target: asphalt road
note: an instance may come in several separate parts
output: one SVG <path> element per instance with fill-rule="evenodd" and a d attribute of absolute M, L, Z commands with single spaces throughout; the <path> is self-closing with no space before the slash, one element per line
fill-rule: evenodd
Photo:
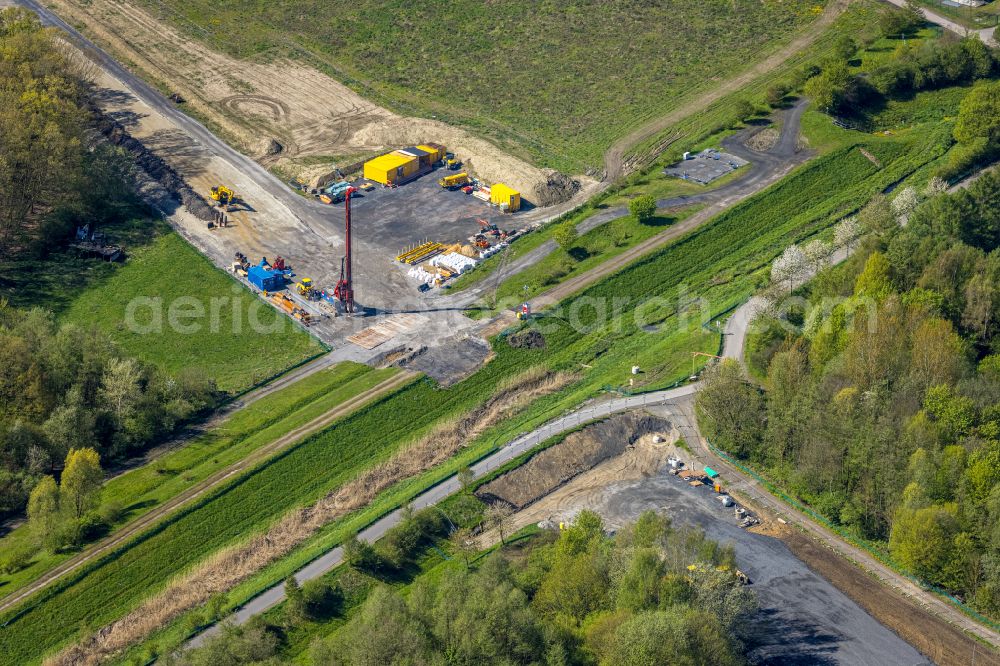
<path fill-rule="evenodd" d="M 634 396 L 625 396 L 597 402 L 590 402 L 523 435 L 471 467 L 473 475 L 478 478 L 539 445 L 546 440 L 590 421 L 637 408 L 666 404 L 693 396 L 700 389 L 700 383 L 690 383 L 671 389 Z M 741 358 L 749 323 L 760 301 L 752 299 L 736 310 L 727 322 L 724 334 L 723 355 L 730 358 Z M 231 617 L 230 621 L 240 624 L 282 602 L 285 598 L 284 583 L 279 583 L 268 589 L 237 610 Z M 343 562 L 343 550 L 337 546 L 313 561 L 294 575 L 300 583 L 317 578 Z M 411 505 L 417 510 L 437 504 L 461 489 L 457 477 L 453 476 L 415 498 Z M 401 521 L 401 510 L 395 510 L 358 533 L 358 538 L 370 542 L 376 541 Z M 213 625 L 188 641 L 187 647 L 198 647 L 207 638 L 219 632 L 219 625 Z"/>
<path fill-rule="evenodd" d="M 131 88 L 136 95 L 210 150 L 253 178 L 258 185 L 286 206 L 306 224 L 326 236 L 337 233 L 340 225 L 339 214 L 323 214 L 331 209 L 297 196 L 256 162 L 232 149 L 193 119 L 180 111 L 157 91 L 120 65 L 71 26 L 33 0 L 16 0 L 19 4 L 36 12 L 46 24 L 57 27 L 68 33 L 82 48 L 88 51 L 100 66 Z M 660 404 L 691 395 L 697 390 L 697 385 L 693 384 L 675 389 L 633 398 L 621 398 L 586 406 L 514 441 L 473 468 L 474 474 L 482 474 L 529 450 L 545 439 L 588 420 L 647 405 Z M 241 621 L 280 602 L 283 597 L 283 587 L 279 585 L 254 599 L 236 614 L 235 621 Z M 315 578 L 341 562 L 343 553 L 337 548 L 319 558 L 295 575 L 301 580 Z M 452 478 L 421 495 L 414 503 L 417 508 L 432 505 L 458 490 L 457 480 Z M 400 514 L 397 510 L 363 530 L 360 537 L 375 541 L 400 520 Z M 954 24 L 930 12 L 925 12 L 929 20 L 939 23 L 950 30 L 955 30 Z M 727 336 L 740 335 L 738 346 L 742 350 L 742 336 L 746 331 L 730 331 L 727 325 Z M 979 31 L 980 39 L 989 40 L 993 34 L 991 30 Z M 196 645 L 211 630 L 191 641 Z M 726 338 L 727 356 L 730 346 L 730 338 Z M 903 0 L 890 0 L 901 5 Z M 739 182 L 740 187 L 746 187 L 746 182 Z M 931 595 L 930 600 L 941 602 Z M 730 322 L 738 321 L 734 315 Z"/>
<path fill-rule="evenodd" d="M 769 582 L 764 587 L 765 623 L 757 637 L 755 649 L 763 660 L 773 663 L 829 664 L 889 664 L 903 666 L 928 663 L 917 651 L 890 632 L 828 582 L 811 572 L 781 544 L 766 545 L 763 537 L 744 544 L 744 558 L 754 563 L 751 574 L 756 580 Z M 905 593 L 924 607 L 994 644 L 1000 644 L 998 633 L 978 624 L 855 547 L 813 522 L 810 518 L 781 503 L 757 485 L 756 481 L 714 456 L 699 435 L 705 454 L 740 492 L 777 515 L 788 516 L 822 542 L 876 575 L 881 581 Z M 658 392 L 589 403 L 526 434 L 471 467 L 476 478 L 527 452 L 549 438 L 590 421 L 637 408 L 667 405 L 687 408 L 694 433 L 698 430 L 691 409 L 692 399 L 702 385 L 698 382 Z M 723 357 L 742 360 L 750 322 L 763 301 L 755 297 L 734 311 L 724 326 Z M 254 598 L 234 613 L 229 620 L 240 624 L 284 601 L 284 583 L 279 583 Z M 317 578 L 343 562 L 343 550 L 337 546 L 294 574 L 300 583 Z M 417 497 L 412 504 L 416 510 L 435 505 L 461 489 L 456 477 L 452 477 Z M 393 511 L 360 532 L 358 537 L 371 543 L 377 540 L 401 521 L 401 510 Z M 703 526 L 718 538 L 736 537 L 723 521 L 707 520 Z M 188 641 L 187 647 L 196 647 L 219 630 L 216 624 Z M 845 259 L 849 252 L 842 248 L 831 257 L 834 264 Z M 811 276 L 802 275 L 797 282 L 802 283 Z"/>
<path fill-rule="evenodd" d="M 341 213 L 333 211 L 317 202 L 298 196 L 283 183 L 255 161 L 232 148 L 213 134 L 200 123 L 178 109 L 176 105 L 142 79 L 133 74 L 85 36 L 35 0 L 15 0 L 16 3 L 37 13 L 44 24 L 58 28 L 63 31 L 104 70 L 129 87 L 138 98 L 175 124 L 211 152 L 227 161 L 250 177 L 269 194 L 286 206 L 304 222 L 322 228 L 325 236 L 340 231 Z"/>

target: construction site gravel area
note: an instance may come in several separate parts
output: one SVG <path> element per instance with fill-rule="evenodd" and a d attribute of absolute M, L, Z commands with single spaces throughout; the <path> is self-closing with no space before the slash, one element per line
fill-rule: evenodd
<path fill-rule="evenodd" d="M 112 0 L 51 0 L 50 5 L 78 19 L 102 44 L 110 45 L 153 80 L 178 88 L 195 111 L 260 162 L 247 159 L 225 146 L 126 71 L 100 71 L 95 82 L 99 105 L 122 129 L 166 162 L 197 193 L 222 183 L 232 186 L 250 206 L 232 214 L 230 227 L 211 230 L 167 191 L 157 201 L 175 229 L 219 266 L 228 266 L 237 250 L 251 258 L 287 256 L 299 276 L 311 277 L 323 288 L 336 281 L 343 245 L 343 206 L 325 206 L 297 195 L 262 169 L 304 156 L 373 154 L 381 149 L 432 140 L 444 143 L 486 180 L 509 182 L 540 202 L 555 202 L 544 190 L 552 175 L 503 155 L 492 146 L 439 123 L 400 117 L 367 102 L 325 75 L 285 62 L 251 64 L 231 61 L 182 39 L 129 4 Z M 942 664 L 969 663 L 964 651 L 935 645 L 949 642 L 948 624 L 913 615 L 911 601 L 896 598 L 849 563 L 800 534 L 771 525 L 779 539 L 741 529 L 707 488 L 692 488 L 662 470 L 667 455 L 692 456 L 673 444 L 679 436 L 697 435 L 689 415 L 666 407 L 657 412 L 664 441 L 654 443 L 648 433 L 626 442 L 621 451 L 596 447 L 573 458 L 568 471 L 539 474 L 537 491 L 510 503 L 524 508 L 514 518 L 525 523 L 570 518 L 583 507 L 598 509 L 613 528 L 649 508 L 667 512 L 675 521 L 700 526 L 714 539 L 736 543 L 737 557 L 761 596 L 760 631 L 753 637 L 754 663 L 849 664 L 924 664 L 929 660 L 865 612 L 865 608 L 898 631 L 906 622 L 914 625 L 907 639 Z M 466 341 L 476 325 L 461 315 L 458 303 L 428 310 L 402 266 L 391 260 L 402 248 L 427 239 L 456 242 L 472 234 L 480 217 L 509 228 L 556 213 L 559 208 L 500 217 L 480 202 L 457 192 L 442 192 L 433 173 L 397 189 L 375 191 L 356 199 L 356 223 L 366 230 L 355 242 L 355 276 L 360 306 L 379 314 L 434 312 L 433 319 L 402 319 L 393 327 L 394 343 L 412 351 L 409 367 L 435 374 L 442 348 L 425 349 L 421 341 Z M 808 157 L 796 148 L 797 126 L 804 104 L 789 112 L 781 135 L 765 154 L 754 151 L 750 175 L 733 181 L 711 195 L 710 209 L 690 222 L 698 225 L 718 210 L 766 186 Z M 369 320 L 322 317 L 312 330 L 336 349 L 328 358 L 369 361 L 386 351 L 345 344 L 344 336 L 369 330 Z M 483 361 L 489 350 L 478 346 L 438 378 L 461 376 Z M 732 138 L 723 146 L 735 154 L 750 151 Z M 631 253 L 601 269 L 606 272 L 635 256 Z M 968 644 L 962 633 L 953 628 L 955 645 Z M 272 139 L 282 146 L 278 153 L 266 154 Z M 558 291 L 565 294 L 579 284 L 570 282 Z M 581 196 L 596 186 L 584 180 Z M 609 210 L 590 224 L 611 219 Z M 49 14 L 48 21 L 73 31 Z M 670 205 L 697 203 L 690 198 Z M 41 10 L 32 0 L 20 3 Z M 991 664 L 990 654 L 977 663 Z"/>
<path fill-rule="evenodd" d="M 228 269 L 238 251 L 253 262 L 283 256 L 292 267 L 295 278 L 310 277 L 319 288 L 331 289 L 338 279 L 345 250 L 344 206 L 329 206 L 299 195 L 264 169 L 259 163 L 237 152 L 139 78 L 121 66 L 63 20 L 31 0 L 23 0 L 18 3 L 40 14 L 44 22 L 66 31 L 71 41 L 101 67 L 94 69 L 94 101 L 114 126 L 114 141 L 128 147 L 141 146 L 144 155 L 136 158 L 156 161 L 166 178 L 144 176 L 143 195 L 161 211 L 176 231 L 220 267 Z M 394 260 L 400 249 L 434 231 L 444 241 L 462 241 L 478 230 L 477 218 L 492 211 L 481 201 L 437 187 L 433 172 L 403 187 L 375 192 L 367 201 L 360 196 L 353 245 L 356 302 L 361 311 L 386 315 L 424 310 L 415 283 Z M 334 349 L 336 359 L 367 362 L 381 351 L 350 344 L 345 339 L 376 324 L 368 318 L 333 317 L 330 310 L 299 298 L 297 303 L 315 317 L 310 331 Z M 396 345 L 418 338 L 442 345 L 475 325 L 457 309 L 442 308 L 426 321 L 391 326 Z M 229 223 L 225 228 L 209 228 L 201 207 L 183 206 L 184 192 L 173 186 L 178 182 L 205 199 L 212 188 L 223 183 L 237 192 L 244 204 L 228 213 Z M 363 230 L 366 225 L 381 232 L 368 238 Z M 428 201 L 436 195 L 439 201 L 434 215 Z M 400 223 L 400 210 L 409 211 L 407 219 Z M 420 223 L 400 235 L 408 223 Z"/>
<path fill-rule="evenodd" d="M 710 485 L 691 486 L 688 481 L 668 473 L 670 456 L 682 459 L 688 468 L 700 472 L 703 464 L 687 448 L 676 445 L 680 436 L 694 437 L 696 430 L 684 412 L 669 406 L 648 408 L 648 413 L 628 413 L 588 427 L 483 487 L 477 494 L 490 501 L 506 501 L 522 509 L 511 518 L 510 530 L 537 523 L 554 528 L 561 522 L 569 522 L 584 508 L 601 513 L 609 529 L 618 529 L 648 509 L 666 514 L 675 524 L 696 526 L 716 541 L 735 544 L 738 566 L 748 575 L 760 601 L 760 611 L 752 623 L 753 633 L 745 638 L 750 647 L 750 662 L 756 664 L 848 665 L 913 666 L 932 663 L 904 640 L 872 618 L 863 608 L 808 566 L 780 538 L 742 528 L 732 508 L 724 508 Z M 559 466 L 560 476 L 550 473 L 555 461 L 571 463 Z M 486 534 L 485 541 L 494 541 L 496 535 Z"/>
<path fill-rule="evenodd" d="M 182 180 L 186 189 L 203 196 L 220 183 L 233 188 L 247 205 L 229 214 L 228 227 L 207 229 L 204 212 L 178 202 L 186 195 L 168 189 L 155 199 L 174 228 L 220 267 L 228 268 L 238 252 L 254 263 L 263 258 L 285 257 L 297 278 L 309 277 L 318 288 L 331 290 L 339 276 L 344 249 L 343 205 L 328 206 L 298 194 L 263 168 L 274 156 L 247 157 L 237 152 L 135 75 L 119 65 L 77 31 L 33 0 L 19 2 L 41 14 L 46 21 L 61 28 L 102 67 L 95 82 L 97 102 L 130 141 L 138 142 Z M 392 345 L 439 347 L 483 332 L 461 312 L 486 293 L 481 289 L 468 290 L 456 298 L 420 294 L 418 281 L 406 275 L 409 268 L 393 260 L 399 252 L 425 240 L 466 244 L 479 229 L 479 219 L 508 230 L 524 228 L 559 215 L 594 192 L 599 186 L 584 179 L 571 187 L 557 173 L 535 173 L 546 185 L 546 193 L 521 185 L 530 209 L 508 217 L 460 192 L 441 189 L 434 171 L 400 187 L 363 192 L 354 200 L 353 273 L 357 305 L 362 312 L 392 317 L 398 313 L 426 313 L 430 316 L 417 326 L 393 326 Z M 130 5 L 109 0 L 80 6 L 70 0 L 53 0 L 52 6 L 72 17 L 98 40 L 128 57 L 130 66 L 164 85 L 187 78 L 202 91 L 189 98 L 187 89 L 181 91 L 193 111 L 209 120 L 211 129 L 227 128 L 194 102 L 210 98 L 220 82 L 246 91 L 248 79 L 271 81 L 270 91 L 280 91 L 298 76 L 290 64 L 232 62 L 193 43 L 187 51 L 183 39 Z M 778 148 L 762 155 L 737 186 L 721 188 L 717 196 L 705 193 L 714 207 L 656 238 L 664 243 L 734 202 L 757 191 L 803 161 L 806 155 L 784 149 L 796 136 L 800 106 L 791 111 Z M 333 318 L 332 310 L 290 295 L 296 306 L 312 315 L 312 332 L 339 353 L 338 359 L 367 362 L 387 349 L 352 345 L 350 338 L 379 325 L 368 318 Z M 286 138 L 272 136 L 259 121 L 295 116 L 295 93 L 281 94 L 282 105 L 272 106 L 247 91 L 244 99 L 227 95 L 225 109 L 256 109 L 247 136 L 293 144 Z M 443 142 L 489 183 L 500 179 L 519 187 L 516 165 L 505 164 L 500 171 L 483 170 L 483 157 L 471 152 L 465 154 L 445 135 L 422 131 L 420 123 L 408 122 L 404 144 L 433 140 Z M 340 86 L 329 78 L 321 85 L 307 76 L 310 102 L 330 96 L 329 113 L 381 117 L 382 112 L 355 99 L 340 103 L 351 90 L 328 91 L 323 85 Z M 434 378 L 449 382 L 469 371 L 471 361 L 451 371 L 429 367 Z M 643 244 L 601 269 L 609 272 L 649 249 Z M 504 273 L 508 276 L 551 250 L 546 243 L 542 252 L 533 252 Z M 594 227 L 624 212 L 615 209 L 586 222 Z M 552 204 L 567 196 L 573 199 L 549 207 L 530 210 L 532 197 Z M 560 293 L 577 288 L 579 279 L 568 282 Z M 258 68 L 278 67 L 271 79 Z M 699 203 L 700 195 L 678 205 Z"/>

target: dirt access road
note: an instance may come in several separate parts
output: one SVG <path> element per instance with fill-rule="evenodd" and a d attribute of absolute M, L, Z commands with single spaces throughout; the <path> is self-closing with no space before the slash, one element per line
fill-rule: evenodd
<path fill-rule="evenodd" d="M 130 132 L 168 162 L 198 191 L 206 192 L 215 183 L 233 184 L 253 205 L 256 211 L 236 214 L 230 229 L 210 231 L 201 222 L 174 206 L 163 211 L 175 229 L 220 267 L 227 268 L 237 250 L 252 257 L 280 255 L 291 258 L 298 274 L 312 277 L 319 285 L 335 283 L 343 246 L 342 213 L 338 207 L 327 207 L 299 196 L 253 160 L 232 149 L 172 103 L 35 0 L 19 0 L 21 4 L 39 13 L 45 22 L 65 30 L 105 71 L 99 83 L 107 112 L 123 120 Z M 136 7 L 112 0 L 96 0 L 85 7 L 72 0 L 50 0 L 56 6 L 84 22 L 101 40 L 149 52 L 132 52 L 140 70 L 145 62 L 156 79 L 186 75 L 205 78 L 204 88 L 212 90 L 221 76 L 236 85 L 242 78 L 227 75 L 231 64 L 224 60 L 209 67 L 204 62 L 218 56 L 178 42 L 182 38 L 161 27 L 154 18 L 137 12 Z M 386 249 L 362 238 L 355 240 L 355 277 L 369 304 L 377 312 L 390 314 L 397 310 L 428 311 L 434 323 L 415 343 L 438 347 L 451 337 L 473 334 L 473 324 L 448 305 L 426 307 L 399 266 L 389 266 Z M 361 319 L 322 319 L 312 327 L 315 334 L 333 347 L 341 346 L 345 337 L 370 324 Z M 547 209 L 537 209 L 521 216 L 519 224 L 542 223 L 580 204 L 602 188 L 596 183 L 587 183 L 573 200 Z M 657 244 L 643 244 L 615 260 L 606 270 L 610 273 Z M 173 65 L 180 70 L 159 69 L 164 58 L 175 63 L 185 59 L 174 57 L 181 52 L 195 64 Z M 237 106 L 245 109 L 263 109 L 259 100 L 242 99 Z M 356 349 L 352 360 L 367 361 L 373 356 Z M 690 226 L 711 216 L 710 211 L 685 224 Z M 119 27 L 117 31 L 100 28 L 103 20 Z M 274 73 L 256 72 L 265 82 L 274 78 Z M 572 281 L 562 288 L 567 294 L 579 281 Z M 282 69 L 285 78 L 294 78 L 292 69 Z M 683 233 L 685 226 L 672 229 L 669 234 Z M 340 100 L 331 89 L 331 99 Z"/>
<path fill-rule="evenodd" d="M 980 647 L 967 633 L 992 646 L 1000 645 L 1000 633 L 976 622 L 951 605 L 916 584 L 791 507 L 779 501 L 753 479 L 716 456 L 697 430 L 693 399 L 701 383 L 692 383 L 669 390 L 592 402 L 526 433 L 471 467 L 474 477 L 482 476 L 557 435 L 595 420 L 626 411 L 665 405 L 673 418 L 687 422 L 686 440 L 701 443 L 698 457 L 722 473 L 728 487 L 753 508 L 779 518 L 807 533 L 808 541 L 789 539 L 805 560 L 809 553 L 834 553 L 829 557 L 814 557 L 817 570 L 830 572 L 831 580 L 876 618 L 886 624 L 940 664 L 969 664 L 969 657 L 978 649 L 979 664 L 994 664 L 995 651 Z M 846 660 L 830 661 L 829 651 L 843 642 L 843 628 L 838 628 L 845 602 L 817 592 L 819 598 L 828 608 L 811 603 L 809 623 L 776 628 L 779 638 L 790 631 L 798 631 L 798 641 L 815 640 L 814 651 L 804 663 L 921 663 L 896 642 L 892 661 L 886 662 L 876 656 L 887 639 L 882 633 L 878 637 L 860 621 L 853 625 L 858 632 L 841 654 Z M 752 319 L 764 301 L 755 297 L 736 310 L 725 323 L 723 357 L 743 360 L 746 339 Z M 229 618 L 238 625 L 284 601 L 284 584 L 278 584 L 256 597 Z M 343 550 L 337 546 L 294 574 L 300 582 L 317 578 L 343 562 Z M 432 506 L 461 489 L 457 477 L 452 477 L 417 497 L 411 504 L 416 509 Z M 373 543 L 402 520 L 402 510 L 395 510 L 361 531 L 357 537 Z M 762 654 L 775 653 L 780 663 L 790 663 L 789 642 L 766 641 L 762 638 Z M 781 603 L 794 608 L 802 588 L 802 580 L 787 585 Z M 857 660 L 860 648 L 875 639 L 876 659 Z M 187 642 L 193 648 L 218 631 L 216 624 Z M 821 618 L 830 635 L 820 635 L 814 631 Z M 852 564 L 856 564 L 883 585 L 877 587 Z M 841 249 L 832 256 L 832 262 L 842 261 L 849 254 Z"/>
<path fill-rule="evenodd" d="M 297 60 L 236 59 L 198 40 L 206 29 L 175 13 L 165 4 L 150 10 L 127 0 L 45 0 L 49 7 L 84 27 L 84 31 L 146 79 L 183 95 L 186 105 L 220 131 L 238 150 L 303 181 L 387 149 L 432 141 L 441 142 L 490 182 L 507 181 L 533 201 L 539 201 L 549 173 L 500 151 L 489 142 L 435 120 L 400 116 L 366 99 L 347 86 L 301 61 L 337 65 L 289 40 L 288 49 L 295 52 Z M 268 154 L 277 148 L 270 141 L 278 142 L 281 151 Z"/>
<path fill-rule="evenodd" d="M 0 612 L 12 607 L 68 573 L 109 552 L 195 500 L 298 441 L 329 426 L 333 422 L 348 415 L 361 407 L 414 380 L 419 375 L 408 371 L 401 371 L 370 389 L 353 397 L 307 423 L 258 448 L 241 460 L 216 472 L 117 530 L 104 539 L 93 544 L 61 563 L 27 586 L 0 600 Z M 265 387 L 260 394 L 248 399 L 252 402 L 274 391 L 275 387 Z M 304 372 L 313 372 L 325 366 L 321 364 Z"/>
<path fill-rule="evenodd" d="M 604 157 L 605 181 L 612 182 L 627 173 L 626 155 L 638 145 L 654 137 L 685 118 L 703 110 L 727 95 L 744 87 L 756 79 L 774 69 L 791 56 L 811 46 L 825 28 L 829 27 L 848 7 L 850 0 L 834 0 L 827 5 L 822 15 L 797 38 L 765 59 L 736 77 L 723 82 L 719 86 L 664 115 L 651 121 L 615 142 L 606 152 Z"/>
<path fill-rule="evenodd" d="M 977 30 L 969 29 L 931 10 L 924 8 L 919 9 L 928 22 L 936 24 L 949 31 L 960 36 L 975 35 L 988 46 L 997 47 L 998 45 L 995 39 L 995 27 L 986 28 Z M 904 8 L 907 4 L 907 0 L 882 0 L 888 3 Z"/>
<path fill-rule="evenodd" d="M 723 210 L 764 189 L 785 176 L 792 169 L 806 162 L 813 154 L 800 148 L 799 137 L 802 116 L 808 106 L 808 100 L 802 97 L 780 115 L 781 131 L 775 143 L 766 150 L 760 151 L 749 148 L 746 142 L 762 128 L 752 127 L 725 138 L 721 143 L 725 151 L 750 162 L 736 178 L 718 187 L 696 194 L 665 198 L 657 201 L 657 207 L 663 209 L 696 205 L 707 205 L 706 209 L 687 219 L 599 266 L 566 282 L 573 284 L 568 292 L 560 289 L 561 285 L 531 300 L 539 307 L 551 304 L 551 294 L 558 300 L 621 268 L 626 264 L 701 225 Z M 523 271 L 558 249 L 556 242 L 550 239 L 498 270 L 498 275 L 485 278 L 479 283 L 453 296 L 443 296 L 442 300 L 449 303 L 470 305 L 496 288 L 497 284 Z M 577 225 L 577 232 L 581 235 L 612 221 L 630 215 L 626 206 L 616 206 L 594 214 Z"/>
<path fill-rule="evenodd" d="M 823 576 L 817 574 L 781 540 L 740 528 L 732 508 L 723 508 L 711 488 L 690 486 L 686 481 L 667 473 L 667 455 L 676 455 L 691 469 L 700 470 L 705 462 L 692 453 L 664 443 L 656 444 L 640 439 L 633 447 L 578 476 L 511 517 L 508 533 L 527 525 L 543 522 L 552 525 L 572 521 L 583 508 L 593 510 L 603 517 L 608 528 L 616 530 L 638 518 L 643 511 L 650 510 L 667 515 L 675 526 L 685 525 L 700 528 L 713 540 L 734 545 L 739 568 L 749 575 L 760 602 L 760 611 L 750 620 L 746 640 L 749 664 L 791 664 L 909 666 L 929 663 L 915 649 L 879 623 Z M 659 418 L 691 445 L 699 436 L 690 396 L 673 403 L 650 407 L 643 411 Z M 487 534 L 489 546 L 499 540 L 493 530 Z M 659 434 L 668 443 L 671 438 L 666 429 Z M 573 444 L 569 439 L 555 448 Z"/>
<path fill-rule="evenodd" d="M 695 214 L 589 270 L 571 278 L 529 300 L 534 311 L 552 306 L 603 278 L 620 270 L 635 260 L 668 244 L 683 235 L 706 223 L 725 210 L 759 192 L 783 178 L 792 170 L 806 161 L 810 155 L 796 148 L 800 121 L 807 104 L 803 99 L 790 110 L 778 141 L 770 151 L 762 153 L 751 151 L 736 139 L 724 142 L 725 149 L 737 152 L 741 157 L 752 158 L 755 163 L 746 175 L 713 191 L 698 195 L 660 200 L 659 205 L 679 205 L 699 203 L 707 204 Z M 470 304 L 495 285 L 495 280 L 484 280 L 484 283 L 456 296 L 454 304 Z M 483 328 L 484 332 L 497 332 L 513 322 L 514 311 L 505 311 Z M 623 209 L 614 209 L 602 215 L 613 215 L 602 220 L 606 222 L 628 212 Z M 504 278 L 512 274 L 505 271 Z M 554 250 L 554 242 L 548 251 Z M 534 257 L 535 262 L 542 257 Z"/>

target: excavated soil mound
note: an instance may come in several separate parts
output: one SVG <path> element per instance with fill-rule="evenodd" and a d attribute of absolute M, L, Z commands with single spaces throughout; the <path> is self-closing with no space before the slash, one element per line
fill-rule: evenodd
<path fill-rule="evenodd" d="M 629 413 L 612 417 L 567 436 L 564 441 L 541 452 L 519 467 L 480 487 L 475 494 L 483 501 L 489 503 L 504 502 L 520 510 L 543 497 L 578 475 L 589 470 L 606 460 L 620 455 L 642 437 L 648 434 L 669 432 L 673 426 L 667 420 L 645 414 Z"/>
<path fill-rule="evenodd" d="M 97 121 L 97 128 L 106 137 L 109 142 L 122 148 L 132 155 L 138 165 L 147 175 L 180 200 L 190 213 L 203 220 L 208 221 L 215 219 L 215 209 L 193 190 L 181 176 L 161 158 L 136 139 L 117 121 L 106 115 L 100 115 Z"/>
<path fill-rule="evenodd" d="M 766 152 L 775 146 L 780 137 L 780 133 L 778 129 L 773 127 L 767 127 L 751 135 L 745 142 L 746 147 L 757 152 Z"/>
<path fill-rule="evenodd" d="M 581 187 L 580 181 L 558 171 L 551 171 L 547 174 L 546 182 L 536 188 L 536 205 L 544 207 L 559 204 L 569 200 L 580 191 Z"/>
<path fill-rule="evenodd" d="M 539 331 L 532 329 L 527 329 L 513 334 L 508 337 L 508 343 L 510 347 L 518 349 L 540 349 L 545 348 L 546 344 L 545 338 Z"/>

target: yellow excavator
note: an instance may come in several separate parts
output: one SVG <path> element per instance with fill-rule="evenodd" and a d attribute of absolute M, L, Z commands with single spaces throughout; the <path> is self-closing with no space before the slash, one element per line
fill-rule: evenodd
<path fill-rule="evenodd" d="M 311 299 L 316 296 L 312 278 L 304 277 L 301 281 L 296 283 L 295 287 L 298 293 L 307 299 Z"/>
<path fill-rule="evenodd" d="M 239 197 L 235 191 L 223 185 L 219 185 L 219 186 L 211 188 L 211 198 L 218 203 L 219 206 L 228 208 L 237 204 Z"/>

